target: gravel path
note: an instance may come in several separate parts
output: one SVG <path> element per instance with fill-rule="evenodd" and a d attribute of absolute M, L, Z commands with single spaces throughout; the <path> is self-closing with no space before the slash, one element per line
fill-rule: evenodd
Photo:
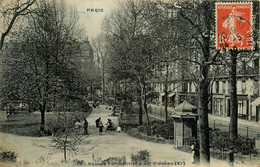
<path fill-rule="evenodd" d="M 139 150 L 146 150 L 150 151 L 152 162 L 157 163 L 156 167 L 157 166 L 162 166 L 166 167 L 168 165 L 158 165 L 158 162 L 166 162 L 173 163 L 172 167 L 173 166 L 193 166 L 191 163 L 191 154 L 179 151 L 180 150 L 173 149 L 173 145 L 165 144 L 161 144 L 149 142 L 131 137 L 125 133 L 110 132 L 106 132 L 101 136 L 95 126 L 95 120 L 100 116 L 102 121 L 105 125 L 109 117 L 116 125 L 118 124 L 117 117 L 112 117 L 109 115 L 113 112 L 111 110 L 107 110 L 104 106 L 100 106 L 100 108 L 94 109 L 92 113 L 88 116 L 89 128 L 89 136 L 82 136 L 83 141 L 79 148 L 77 155 L 73 154 L 68 154 L 68 159 L 73 160 L 73 159 L 84 160 L 88 166 L 93 160 L 103 159 L 101 160 L 111 157 L 118 157 L 125 156 L 127 161 L 130 162 L 131 154 L 135 154 Z M 35 162 L 41 162 L 38 166 L 48 166 L 47 163 L 56 162 L 60 162 L 63 158 L 63 153 L 55 150 L 50 146 L 51 141 L 51 137 L 32 137 L 18 136 L 10 134 L 0 133 L 0 137 L 1 145 L 2 149 L 12 150 L 18 153 L 18 161 L 22 164 L 34 164 L 31 166 L 36 166 Z M 226 165 L 226 162 L 211 159 L 212 164 L 219 164 Z"/>

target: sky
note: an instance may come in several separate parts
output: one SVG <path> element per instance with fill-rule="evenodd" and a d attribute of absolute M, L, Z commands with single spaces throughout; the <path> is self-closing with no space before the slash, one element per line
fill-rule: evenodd
<path fill-rule="evenodd" d="M 79 17 L 79 28 L 84 30 L 85 32 L 84 36 L 88 37 L 90 41 L 96 37 L 97 37 L 101 30 L 101 27 L 102 19 L 112 11 L 117 5 L 116 6 L 118 0 L 64 0 L 67 5 L 70 6 L 70 5 L 78 11 Z M 2 33 L 5 29 L 5 27 L 1 25 L 3 22 L 2 18 L 0 16 L 0 32 Z M 0 0 L 0 2 L 4 5 L 5 3 L 10 3 L 10 0 L 7 0 L 3 1 L 4 3 Z M 17 19 L 16 24 L 19 24 L 19 21 Z M 99 12 L 95 12 L 96 9 Z M 93 10 L 94 12 L 90 11 Z"/>
<path fill-rule="evenodd" d="M 101 27 L 102 19 L 108 14 L 115 8 L 116 8 L 116 1 L 114 0 L 65 0 L 66 3 L 70 4 L 78 10 L 79 14 L 79 20 L 80 28 L 86 31 L 86 36 L 88 36 L 89 40 L 91 40 L 98 36 L 101 30 Z M 95 8 L 97 11 L 99 12 L 95 12 Z"/>

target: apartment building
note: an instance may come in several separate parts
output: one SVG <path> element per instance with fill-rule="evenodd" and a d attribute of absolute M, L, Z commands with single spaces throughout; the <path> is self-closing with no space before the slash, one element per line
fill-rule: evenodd
<path fill-rule="evenodd" d="M 260 65 L 259 55 L 248 62 L 247 62 L 246 66 L 239 64 L 237 66 L 237 89 L 238 111 L 238 118 L 243 119 L 256 122 L 260 122 L 260 74 L 259 63 Z M 166 84 L 165 75 L 165 69 L 162 69 L 161 75 L 154 79 L 148 84 L 149 89 L 159 93 L 159 98 L 153 100 L 153 102 L 159 105 L 164 104 L 165 98 L 169 98 L 168 99 L 169 105 L 173 107 L 179 104 L 185 100 L 198 107 L 198 99 L 197 86 L 195 80 L 191 77 L 184 74 L 180 74 L 181 71 L 175 69 L 181 69 L 175 65 L 172 66 L 176 68 L 171 68 L 167 69 L 170 70 L 167 84 L 168 90 L 167 97 L 165 95 L 165 88 Z M 211 83 L 209 94 L 209 104 L 208 106 L 209 112 L 215 115 L 226 117 L 230 117 L 230 105 L 229 84 L 229 80 L 228 69 L 224 68 L 218 74 Z"/>

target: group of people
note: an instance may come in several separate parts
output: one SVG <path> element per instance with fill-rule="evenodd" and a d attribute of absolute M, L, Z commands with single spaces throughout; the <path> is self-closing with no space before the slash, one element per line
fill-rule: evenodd
<path fill-rule="evenodd" d="M 104 125 L 106 125 L 106 129 L 105 132 L 108 130 L 117 130 L 118 134 L 119 133 L 121 132 L 121 128 L 119 125 L 116 129 L 114 126 L 114 124 L 111 119 L 108 119 L 108 122 Z M 102 135 L 104 127 L 103 123 L 102 122 L 100 117 L 95 121 L 96 123 L 96 128 L 99 128 L 99 132 L 101 136 Z"/>
<path fill-rule="evenodd" d="M 92 105 L 93 108 L 99 108 L 99 102 L 97 101 L 95 101 Z"/>
<path fill-rule="evenodd" d="M 78 133 L 79 133 L 82 126 L 83 126 L 84 130 L 84 135 L 88 135 L 88 122 L 86 118 L 87 117 L 84 117 L 82 122 L 81 123 L 79 119 L 76 119 L 75 128 L 77 132 Z"/>
<path fill-rule="evenodd" d="M 86 118 L 85 116 L 81 122 L 79 119 L 76 119 L 75 126 L 76 132 L 79 134 L 81 130 L 81 127 L 83 127 L 84 131 L 84 135 L 88 135 L 88 122 Z M 105 133 L 108 130 L 117 130 L 118 134 L 119 133 L 121 132 L 121 128 L 119 125 L 116 129 L 114 125 L 114 124 L 111 119 L 108 119 L 108 122 L 104 125 L 106 125 Z M 102 134 L 104 130 L 104 126 L 102 122 L 100 117 L 95 121 L 96 123 L 96 128 L 100 129 L 99 130 L 100 135 L 102 135 Z"/>

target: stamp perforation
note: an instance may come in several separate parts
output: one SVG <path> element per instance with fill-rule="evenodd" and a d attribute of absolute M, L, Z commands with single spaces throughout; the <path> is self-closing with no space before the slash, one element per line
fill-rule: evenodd
<path fill-rule="evenodd" d="M 251 33 L 252 32 L 254 28 L 252 27 L 253 23 L 253 3 L 250 1 L 231 1 L 229 2 L 216 2 L 215 5 L 215 43 L 216 49 L 224 49 L 217 46 L 219 45 L 218 41 L 219 40 L 219 42 L 222 42 L 222 36 L 220 36 L 220 41 L 218 38 L 219 38 L 218 29 L 219 24 L 218 19 L 219 10 L 218 9 L 219 5 L 241 5 L 245 4 L 250 6 L 248 7 L 250 12 L 249 15 L 249 22 L 251 23 L 248 23 L 250 28 L 249 32 Z M 248 48 L 247 46 L 241 47 L 237 47 L 238 50 L 252 50 L 252 46 L 248 45 Z M 233 13 L 233 10 L 231 6 L 229 7 L 226 8 L 232 9 L 231 10 L 232 12 L 231 12 L 227 19 L 228 19 L 230 15 L 232 17 L 231 13 Z M 223 48 L 226 49 L 233 49 L 235 48 L 226 47 L 228 48 Z M 254 38 L 250 37 L 248 37 L 252 40 Z M 235 34 L 229 34 L 230 36 Z M 234 6 L 233 8 L 235 8 L 236 11 L 236 9 Z M 228 38 L 227 36 L 226 38 Z M 235 41 L 234 39 L 233 41 Z"/>

